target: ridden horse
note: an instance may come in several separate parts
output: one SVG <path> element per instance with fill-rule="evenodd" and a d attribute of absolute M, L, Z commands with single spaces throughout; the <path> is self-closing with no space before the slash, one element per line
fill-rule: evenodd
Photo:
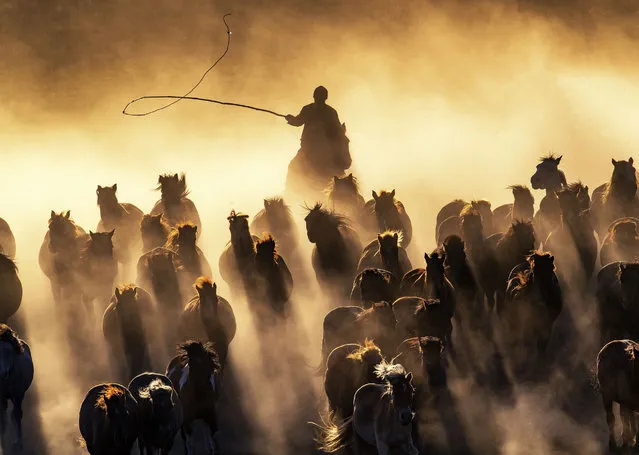
<path fill-rule="evenodd" d="M 139 208 L 132 204 L 128 203 L 119 203 L 117 196 L 117 184 L 105 187 L 98 185 L 96 192 L 98 205 L 100 210 L 100 220 L 97 227 L 97 232 L 107 232 L 113 230 L 116 232 L 113 239 L 114 246 L 118 262 L 127 270 L 133 256 L 139 249 L 141 239 L 140 226 L 144 214 Z"/>
<path fill-rule="evenodd" d="M 181 432 L 186 450 L 193 433 L 193 422 L 200 419 L 207 424 L 209 430 L 206 439 L 212 440 L 216 447 L 217 441 L 218 424 L 215 406 L 220 393 L 221 373 L 221 367 L 218 356 L 210 343 L 205 343 L 190 340 L 178 345 L 178 355 L 171 360 L 167 368 L 166 375 L 174 385 L 182 404 L 184 418 Z M 217 447 L 214 453 L 218 453 Z"/>
<path fill-rule="evenodd" d="M 94 455 L 129 455 L 138 436 L 139 427 L 138 405 L 135 399 L 128 389 L 122 385 L 114 383 L 107 383 L 94 386 L 86 395 L 81 405 L 79 416 L 79 429 L 89 454 Z"/>
<path fill-rule="evenodd" d="M 7 255 L 0 253 L 0 323 L 6 323 L 9 318 L 16 313 L 20 306 L 22 301 L 23 291 L 22 285 L 15 262 Z"/>
<path fill-rule="evenodd" d="M 168 377 L 154 373 L 142 373 L 134 378 L 127 387 L 138 403 L 139 429 L 138 443 L 140 455 L 169 455 L 175 438 L 182 425 L 183 418 L 182 407 L 179 397 Z"/>
<path fill-rule="evenodd" d="M 412 437 L 414 414 L 414 389 L 411 383 L 414 375 L 405 371 L 402 365 L 383 362 L 376 366 L 377 376 L 383 380 L 384 384 L 365 384 L 355 392 L 353 416 L 339 424 L 329 422 L 327 426 L 320 427 L 319 450 L 328 453 L 335 453 L 353 444 L 354 455 L 364 454 L 364 444 L 376 448 L 379 455 L 390 455 L 398 453 L 410 455 L 419 455 Z"/>
<path fill-rule="evenodd" d="M 201 235 L 201 220 L 197 209 L 195 205 L 187 196 L 189 192 L 186 184 L 184 172 L 178 177 L 177 173 L 172 175 L 168 174 L 159 175 L 157 188 L 161 193 L 161 198 L 156 203 L 150 213 L 152 215 L 163 214 L 169 225 L 174 227 L 181 223 L 191 222 L 198 228 L 197 235 Z"/>
<path fill-rule="evenodd" d="M 356 344 L 346 344 L 333 349 L 327 359 L 324 377 L 324 389 L 328 400 L 329 412 L 334 416 L 344 419 L 350 417 L 353 412 L 353 399 L 356 391 L 366 383 L 378 383 L 379 379 L 375 373 L 375 367 L 384 360 L 380 349 L 371 341 L 366 338 L 364 345 Z"/>
<path fill-rule="evenodd" d="M 39 265 L 44 274 L 49 278 L 55 303 L 61 306 L 73 297 L 78 298 L 82 295 L 78 292 L 77 279 L 77 272 L 82 251 L 88 239 L 88 235 L 81 227 L 77 226 L 70 217 L 70 211 L 62 212 L 57 214 L 52 210 L 48 224 L 48 230 L 45 236 L 39 252 Z"/>
<path fill-rule="evenodd" d="M 11 258 L 16 258 L 16 244 L 14 235 L 8 223 L 4 219 L 0 218 L 0 252 L 5 254 Z"/>
<path fill-rule="evenodd" d="M 312 263 L 318 281 L 323 292 L 332 298 L 337 298 L 339 303 L 340 299 L 346 301 L 350 295 L 352 281 L 356 274 L 359 256 L 362 250 L 362 245 L 356 233 L 349 225 L 345 217 L 323 208 L 321 203 L 317 203 L 314 207 L 310 208 L 305 219 L 308 240 L 315 245 L 312 254 Z"/>
<path fill-rule="evenodd" d="M 227 300 L 217 294 L 217 285 L 208 278 L 200 277 L 195 283 L 196 295 L 187 303 L 181 316 L 181 327 L 182 339 L 192 339 L 202 341 L 210 341 L 218 354 L 222 365 L 226 363 L 228 348 L 236 333 L 236 321 L 232 307 Z"/>
<path fill-rule="evenodd" d="M 34 374 L 34 367 L 29 345 L 19 337 L 11 328 L 4 324 L 0 324 L 0 436 L 3 450 L 6 454 L 7 449 L 4 442 L 6 426 L 7 401 L 11 401 L 13 406 L 12 416 L 15 427 L 16 441 L 17 448 L 22 448 L 22 418 L 23 414 L 22 407 L 23 400 L 33 380 Z"/>

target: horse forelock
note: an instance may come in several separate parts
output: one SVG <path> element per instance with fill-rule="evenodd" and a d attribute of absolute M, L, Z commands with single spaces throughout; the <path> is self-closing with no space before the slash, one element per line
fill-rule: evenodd
<path fill-rule="evenodd" d="M 384 360 L 375 366 L 375 373 L 378 378 L 383 380 L 387 382 L 396 380 L 400 377 L 405 377 L 406 371 L 404 367 L 400 364 L 390 363 Z"/>

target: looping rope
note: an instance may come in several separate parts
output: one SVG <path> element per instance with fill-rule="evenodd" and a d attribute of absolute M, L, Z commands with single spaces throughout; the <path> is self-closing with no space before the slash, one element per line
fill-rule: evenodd
<path fill-rule="evenodd" d="M 127 103 L 122 112 L 124 115 L 140 117 L 149 115 L 165 109 L 177 103 L 182 100 L 200 101 L 224 105 L 234 106 L 246 108 L 257 111 L 269 113 L 276 116 L 284 118 L 286 116 L 270 110 L 255 107 L 247 105 L 210 99 L 206 98 L 194 97 L 189 96 L 203 81 L 209 72 L 215 68 L 220 61 L 226 56 L 229 51 L 232 33 L 226 20 L 226 17 L 232 14 L 227 12 L 222 19 L 226 27 L 227 39 L 226 48 L 222 54 L 204 73 L 199 80 L 187 93 L 182 96 L 166 95 L 152 95 L 139 97 Z M 146 99 L 172 99 L 173 101 L 151 111 L 139 113 L 132 113 L 127 111 L 130 106 L 135 103 Z"/>

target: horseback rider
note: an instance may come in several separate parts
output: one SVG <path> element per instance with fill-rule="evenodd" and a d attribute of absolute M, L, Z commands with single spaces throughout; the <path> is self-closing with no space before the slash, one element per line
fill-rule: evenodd
<path fill-rule="evenodd" d="M 316 141 L 324 139 L 332 140 L 337 136 L 342 127 L 336 110 L 327 104 L 328 92 L 325 87 L 320 86 L 315 89 L 313 94 L 314 102 L 303 107 L 298 115 L 294 116 L 289 114 L 285 118 L 290 125 L 298 127 L 304 125 L 301 140 L 302 147 L 313 146 Z"/>

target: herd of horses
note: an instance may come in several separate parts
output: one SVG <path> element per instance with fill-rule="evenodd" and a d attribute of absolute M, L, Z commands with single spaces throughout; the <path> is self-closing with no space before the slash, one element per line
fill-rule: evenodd
<path fill-rule="evenodd" d="M 447 391 L 450 374 L 472 379 L 481 387 L 499 396 L 512 384 L 543 383 L 557 366 L 557 356 L 549 347 L 562 314 L 580 315 L 589 297 L 596 297 L 600 352 L 596 359 L 596 374 L 608 425 L 610 450 L 617 450 L 613 402 L 620 403 L 623 447 L 633 446 L 639 423 L 634 412 L 639 409 L 639 366 L 634 357 L 639 354 L 639 291 L 639 201 L 634 160 L 614 161 L 611 180 L 592 191 L 580 182 L 569 183 L 560 167 L 561 157 L 543 157 L 530 180 L 533 189 L 546 191 L 537 211 L 531 190 L 523 185 L 512 186 L 513 203 L 494 208 L 486 200 L 455 200 L 441 208 L 436 219 L 435 249 L 424 254 L 424 267 L 414 267 L 407 251 L 414 235 L 410 217 L 394 191 L 372 191 L 372 199 L 366 201 L 353 174 L 331 178 L 321 202 L 308 207 L 303 223 L 313 256 L 305 257 L 295 220 L 283 198 L 264 199 L 264 208 L 252 218 L 233 210 L 227 218 L 231 238 L 219 258 L 219 274 L 230 290 L 230 300 L 219 295 L 209 262 L 198 244 L 203 227 L 196 206 L 189 198 L 184 174 L 159 175 L 160 199 L 148 215 L 132 204 L 118 202 L 117 185 L 96 188 L 100 219 L 96 232 L 87 232 L 73 221 L 69 211 L 51 212 L 39 257 L 40 268 L 49 280 L 55 305 L 70 318 L 74 333 L 101 330 L 118 382 L 100 383 L 87 392 L 79 412 L 79 429 L 89 454 L 130 454 L 136 440 L 141 454 L 169 454 L 179 432 L 187 454 L 220 453 L 217 403 L 223 391 L 221 383 L 237 328 L 233 302 L 244 300 L 257 327 L 277 327 L 290 319 L 293 290 L 308 285 L 313 278 L 304 273 L 310 263 L 323 297 L 331 306 L 322 323 L 321 364 L 315 373 L 323 375 L 327 409 L 316 429 L 317 449 L 323 452 L 377 453 L 381 455 L 426 453 L 427 443 L 420 417 Z M 21 444 L 22 401 L 33 380 L 34 368 L 29 346 L 6 323 L 21 305 L 22 287 L 14 260 L 18 254 L 10 226 L 0 219 L 0 427 L 4 436 L 7 402 L 12 401 L 17 443 Z M 119 283 L 118 277 L 136 274 L 135 283 Z"/>

